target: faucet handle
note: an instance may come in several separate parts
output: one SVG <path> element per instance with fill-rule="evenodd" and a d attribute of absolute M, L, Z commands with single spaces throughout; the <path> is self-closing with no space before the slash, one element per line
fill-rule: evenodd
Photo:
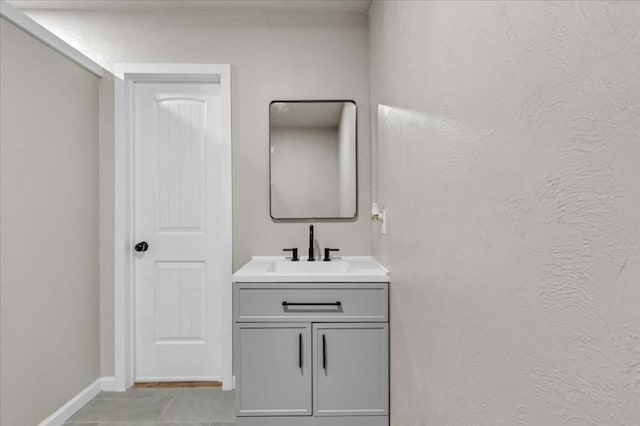
<path fill-rule="evenodd" d="M 290 251 L 292 252 L 292 256 L 291 260 L 294 261 L 299 261 L 298 252 L 298 248 L 284 248 L 283 251 Z"/>
<path fill-rule="evenodd" d="M 325 248 L 324 251 L 324 257 L 323 261 L 331 261 L 331 254 L 329 254 L 333 251 L 339 251 L 339 249 L 335 248 Z"/>

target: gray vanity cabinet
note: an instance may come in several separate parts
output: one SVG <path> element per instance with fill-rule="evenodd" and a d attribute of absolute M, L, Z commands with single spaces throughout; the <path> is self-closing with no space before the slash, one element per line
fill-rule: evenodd
<path fill-rule="evenodd" d="M 311 399 L 311 379 L 312 375 L 311 356 L 311 328 L 309 324 L 289 323 L 272 323 L 268 324 L 252 323 L 237 323 L 236 328 L 236 382 L 238 406 L 238 415 L 247 416 L 271 416 L 312 415 Z"/>
<path fill-rule="evenodd" d="M 361 283 L 235 283 L 233 290 L 234 306 L 234 369 L 236 389 L 236 425 L 241 426 L 389 426 L 389 363 L 388 282 Z"/>
<path fill-rule="evenodd" d="M 316 416 L 377 415 L 388 415 L 389 394 L 388 373 L 388 323 L 323 323 L 313 325 L 314 359 L 313 381 L 314 395 L 313 411 Z"/>

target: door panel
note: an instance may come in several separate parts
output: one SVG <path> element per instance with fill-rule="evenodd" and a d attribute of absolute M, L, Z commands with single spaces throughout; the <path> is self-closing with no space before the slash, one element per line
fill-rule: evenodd
<path fill-rule="evenodd" d="M 278 324 L 268 324 L 236 323 L 235 348 L 237 395 L 237 416 L 268 416 L 311 415 L 311 379 L 312 375 L 311 354 L 311 324 L 286 323 Z"/>
<path fill-rule="evenodd" d="M 206 275 L 204 262 L 190 262 L 186 263 L 174 262 L 156 262 L 158 277 L 155 302 L 156 342 L 163 342 L 195 340 L 203 342 L 204 338 L 206 306 L 203 306 L 205 299 L 205 293 Z"/>
<path fill-rule="evenodd" d="M 321 416 L 369 415 L 388 415 L 388 324 L 380 323 L 329 324 L 313 324 L 314 358 L 314 415 Z"/>
<path fill-rule="evenodd" d="M 206 108 L 206 103 L 198 99 L 162 99 L 156 101 L 159 157 L 157 186 L 158 200 L 156 207 L 158 230 L 165 231 L 205 231 L 205 176 Z"/>
<path fill-rule="evenodd" d="M 227 235 L 224 222 L 216 219 L 225 216 L 219 203 L 232 183 L 221 177 L 230 160 L 220 154 L 221 134 L 221 99 L 219 83 L 181 83 L 148 82 L 134 84 L 134 110 L 133 119 L 135 186 L 134 195 L 135 217 L 135 240 L 148 242 L 149 248 L 145 253 L 136 253 L 135 269 L 136 349 L 136 381 L 172 380 L 220 380 L 223 372 L 222 295 L 228 276 L 224 260 L 231 242 L 219 236 Z"/>

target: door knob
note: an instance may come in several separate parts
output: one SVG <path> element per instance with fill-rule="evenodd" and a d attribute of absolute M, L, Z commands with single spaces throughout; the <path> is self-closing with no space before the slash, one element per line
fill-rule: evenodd
<path fill-rule="evenodd" d="M 141 242 L 140 242 L 134 246 L 134 250 L 137 252 L 146 252 L 149 246 L 147 242 L 143 241 Z"/>

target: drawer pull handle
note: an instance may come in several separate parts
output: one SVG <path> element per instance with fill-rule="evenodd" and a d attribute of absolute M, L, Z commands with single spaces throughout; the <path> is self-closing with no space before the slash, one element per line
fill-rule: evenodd
<path fill-rule="evenodd" d="M 303 342 L 302 335 L 300 332 L 299 337 L 299 368 L 302 369 L 303 367 Z"/>
<path fill-rule="evenodd" d="M 311 302 L 307 303 L 301 302 L 291 302 L 283 301 L 281 305 L 285 307 L 290 306 L 342 306 L 341 301 L 331 302 Z"/>
<path fill-rule="evenodd" d="M 322 338 L 323 346 L 323 368 L 326 372 L 327 364 L 327 352 L 326 335 L 323 334 Z"/>

